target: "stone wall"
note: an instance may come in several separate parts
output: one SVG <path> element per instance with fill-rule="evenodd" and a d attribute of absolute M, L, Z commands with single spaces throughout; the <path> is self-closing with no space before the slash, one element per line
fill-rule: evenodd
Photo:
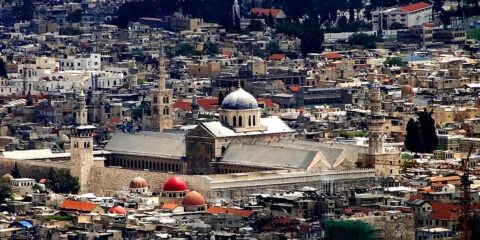
<path fill-rule="evenodd" d="M 143 171 L 110 167 L 94 167 L 92 170 L 92 175 L 91 179 L 92 185 L 89 190 L 94 193 L 100 195 L 109 195 L 116 191 L 119 191 L 124 189 L 128 189 L 130 181 L 137 176 L 144 178 L 148 183 L 150 191 L 160 191 L 165 181 L 174 174 L 170 173 L 157 172 Z M 194 190 L 204 194 L 208 193 L 210 180 L 205 176 L 181 175 L 175 174 L 176 175 L 182 177 L 186 182 L 190 190 Z"/>
<path fill-rule="evenodd" d="M 15 163 L 17 163 L 17 166 L 20 172 L 21 177 L 38 179 L 45 178 L 49 177 L 49 169 L 52 168 L 56 170 L 69 170 L 69 164 L 66 162 L 39 161 L 16 160 L 3 158 L 2 158 L 0 161 L 0 174 L 2 175 L 11 173 L 11 169 L 13 168 Z"/>

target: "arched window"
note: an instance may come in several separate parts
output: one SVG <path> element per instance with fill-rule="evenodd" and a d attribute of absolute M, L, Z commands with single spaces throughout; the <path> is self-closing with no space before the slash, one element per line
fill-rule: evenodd
<path fill-rule="evenodd" d="M 243 120 L 241 115 L 240 117 L 239 115 L 239 127 L 242 127 L 243 125 L 243 121 L 241 120 Z"/>
<path fill-rule="evenodd" d="M 169 115 L 169 109 L 167 106 L 164 110 L 164 114 L 167 115 Z"/>
<path fill-rule="evenodd" d="M 249 116 L 248 119 L 248 126 L 251 126 L 251 116 Z"/>
<path fill-rule="evenodd" d="M 232 126 L 235 127 L 236 127 L 236 116 L 233 116 L 233 121 Z"/>
<path fill-rule="evenodd" d="M 153 97 L 153 102 L 156 103 L 158 102 L 158 97 L 156 96 Z"/>
<path fill-rule="evenodd" d="M 256 117 L 254 114 L 253 119 L 253 126 L 256 126 Z"/>

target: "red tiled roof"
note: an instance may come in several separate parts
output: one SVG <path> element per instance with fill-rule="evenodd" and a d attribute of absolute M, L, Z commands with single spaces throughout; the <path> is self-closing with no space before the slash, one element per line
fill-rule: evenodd
<path fill-rule="evenodd" d="M 185 102 L 180 100 L 175 102 L 174 101 L 173 108 L 179 108 L 186 111 L 190 111 L 192 109 L 191 104 L 190 102 Z"/>
<path fill-rule="evenodd" d="M 268 57 L 268 60 L 279 61 L 284 59 L 285 58 L 285 54 L 272 54 L 272 55 Z"/>
<path fill-rule="evenodd" d="M 171 203 L 167 203 L 163 205 L 162 208 L 165 209 L 172 210 L 176 208 L 177 206 L 178 208 L 178 204 Z"/>
<path fill-rule="evenodd" d="M 253 215 L 253 211 L 241 209 L 230 208 L 226 208 L 214 206 L 207 209 L 207 213 L 214 214 L 225 213 L 235 215 L 239 215 L 244 218 L 248 218 L 252 216 Z"/>
<path fill-rule="evenodd" d="M 331 60 L 340 59 L 344 56 L 340 54 L 335 52 L 328 52 L 330 53 L 325 53 L 324 56 L 325 58 Z"/>
<path fill-rule="evenodd" d="M 274 105 L 271 99 L 263 98 L 258 98 L 257 101 L 258 103 L 262 103 L 263 102 L 266 108 L 272 108 Z"/>
<path fill-rule="evenodd" d="M 289 89 L 293 92 L 298 92 L 302 89 L 301 88 L 300 86 L 292 85 L 293 86 L 289 86 Z"/>
<path fill-rule="evenodd" d="M 430 219 L 439 220 L 458 220 L 460 216 L 459 214 L 454 212 L 448 211 L 434 211 L 430 213 L 429 216 Z"/>
<path fill-rule="evenodd" d="M 214 110 L 218 109 L 218 98 L 201 98 L 203 99 L 198 99 L 198 105 L 207 110 Z"/>
<path fill-rule="evenodd" d="M 121 119 L 116 117 L 112 117 L 110 122 L 113 123 L 120 123 L 121 121 Z"/>
<path fill-rule="evenodd" d="M 233 52 L 232 51 L 227 49 L 223 49 L 222 52 L 222 54 L 228 56 L 232 56 L 233 54 Z"/>
<path fill-rule="evenodd" d="M 412 194 L 408 200 L 408 202 L 413 202 L 411 201 L 419 200 L 423 199 L 421 195 L 419 194 Z"/>
<path fill-rule="evenodd" d="M 275 17 L 280 13 L 280 9 L 276 9 L 272 8 L 271 9 L 267 8 L 252 8 L 251 11 L 252 14 L 264 16 L 270 16 L 270 14 L 274 17 Z"/>
<path fill-rule="evenodd" d="M 402 10 L 408 13 L 411 12 L 416 11 L 421 9 L 426 8 L 430 6 L 430 4 L 423 2 L 417 2 L 419 3 L 415 3 L 411 4 L 401 7 Z"/>
<path fill-rule="evenodd" d="M 435 182 L 454 181 L 460 181 L 460 176 L 449 176 L 445 177 L 431 177 L 430 180 L 433 184 Z"/>
<path fill-rule="evenodd" d="M 97 205 L 91 202 L 76 201 L 70 200 L 66 200 L 61 204 L 62 205 L 58 208 L 66 210 L 70 210 L 86 212 L 90 212 L 94 210 L 97 206 Z"/>

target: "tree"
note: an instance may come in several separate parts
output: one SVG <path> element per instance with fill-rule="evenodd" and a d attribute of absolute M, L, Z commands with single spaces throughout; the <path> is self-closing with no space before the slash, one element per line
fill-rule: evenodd
<path fill-rule="evenodd" d="M 408 121 L 406 129 L 407 135 L 404 143 L 407 150 L 417 153 L 422 152 L 424 151 L 424 147 L 422 139 L 420 135 L 419 127 L 417 122 L 412 118 L 411 117 L 409 121 Z"/>
<path fill-rule="evenodd" d="M 364 47 L 362 48 L 371 49 L 376 48 L 376 41 L 378 40 L 377 37 L 362 33 L 357 33 L 352 35 L 351 35 L 348 40 L 351 45 L 359 45 Z"/>
<path fill-rule="evenodd" d="M 395 66 L 400 66 L 402 61 L 402 58 L 398 57 L 387 57 L 386 62 L 385 60 L 384 64 L 390 67 Z"/>
<path fill-rule="evenodd" d="M 435 122 L 432 116 L 434 112 L 427 112 L 425 109 L 424 111 L 419 113 L 418 122 L 419 122 L 419 126 L 421 130 L 421 137 L 423 141 L 425 150 L 425 152 L 430 153 L 437 149 L 438 141 L 438 137 L 436 132 L 435 123 Z"/>
<path fill-rule="evenodd" d="M 0 77 L 2 77 L 8 79 L 8 74 L 7 70 L 6 65 L 2 58 L 0 58 Z"/>
<path fill-rule="evenodd" d="M 389 26 L 390 31 L 391 30 L 396 30 L 405 28 L 405 25 L 397 22 L 395 22 L 393 23 Z"/>
<path fill-rule="evenodd" d="M 145 115 L 150 115 L 150 107 L 146 102 L 142 102 L 139 106 L 132 111 L 132 116 L 133 120 L 141 120 L 144 114 Z"/>
<path fill-rule="evenodd" d="M 277 42 L 271 41 L 273 42 L 269 42 L 266 47 L 267 55 L 268 56 L 272 55 L 273 54 L 278 53 L 280 49 L 280 47 Z"/>
<path fill-rule="evenodd" d="M 207 42 L 206 44 L 205 42 L 203 49 L 203 53 L 208 54 L 218 54 L 219 52 L 219 48 L 217 43 Z"/>
<path fill-rule="evenodd" d="M 31 94 L 31 93 L 30 89 L 27 94 L 27 99 L 26 106 L 32 106 L 33 104 L 33 98 Z"/>
<path fill-rule="evenodd" d="M 12 191 L 10 182 L 4 179 L 0 179 L 0 203 L 5 203 L 7 199 L 10 199 L 12 195 Z"/>
<path fill-rule="evenodd" d="M 275 23 L 275 21 L 271 11 L 270 12 L 268 16 L 267 15 L 266 22 L 265 20 L 267 26 L 272 27 L 274 27 Z"/>
<path fill-rule="evenodd" d="M 67 35 L 72 36 L 81 35 L 82 33 L 82 31 L 78 29 L 71 27 L 66 27 L 62 29 L 59 32 L 60 35 Z"/>
<path fill-rule="evenodd" d="M 263 31 L 264 29 L 264 25 L 262 21 L 257 19 L 254 19 L 250 21 L 250 23 L 248 27 L 249 31 Z"/>
<path fill-rule="evenodd" d="M 192 45 L 185 43 L 179 45 L 177 51 L 176 49 L 176 54 L 179 55 L 185 56 L 194 55 L 199 55 L 198 51 L 196 51 L 194 47 Z"/>
<path fill-rule="evenodd" d="M 46 186 L 54 192 L 57 193 L 62 193 L 66 194 L 69 193 L 76 194 L 79 192 L 80 188 L 80 184 L 78 180 L 78 178 L 72 176 L 69 171 L 64 170 L 60 170 L 56 171 L 52 168 L 50 168 L 49 171 L 49 177 L 47 181 Z"/>
<path fill-rule="evenodd" d="M 218 100 L 217 105 L 220 106 L 221 106 L 222 102 L 223 102 L 224 96 L 223 92 L 220 90 L 218 94 Z"/>
<path fill-rule="evenodd" d="M 67 16 L 67 20 L 73 23 L 77 23 L 81 21 L 82 19 L 82 10 L 80 9 L 78 9 L 70 13 L 68 17 Z"/>
<path fill-rule="evenodd" d="M 370 225 L 361 221 L 355 220 L 356 221 L 348 220 L 327 220 L 325 223 L 325 231 L 326 239 L 331 240 L 371 240 L 375 239 L 374 228 Z"/>
<path fill-rule="evenodd" d="M 324 32 L 320 28 L 318 20 L 313 18 L 308 18 L 310 19 L 305 20 L 302 26 L 302 33 L 300 34 L 301 44 L 301 49 L 303 54 L 305 55 L 308 53 L 321 53 L 323 50 L 322 46 L 324 39 Z"/>
<path fill-rule="evenodd" d="M 13 168 L 11 170 L 11 174 L 14 179 L 18 178 L 22 178 L 21 177 L 20 171 L 16 162 L 15 161 Z"/>
<path fill-rule="evenodd" d="M 33 1 L 31 0 L 24 0 L 22 5 L 18 6 L 16 9 L 17 16 L 19 16 L 20 20 L 29 21 L 33 18 L 34 8 Z"/>

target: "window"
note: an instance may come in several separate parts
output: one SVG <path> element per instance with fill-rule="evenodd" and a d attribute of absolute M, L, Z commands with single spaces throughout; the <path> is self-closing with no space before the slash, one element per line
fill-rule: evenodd
<path fill-rule="evenodd" d="M 243 121 L 242 116 L 239 116 L 239 125 L 238 123 L 239 127 L 242 127 L 243 126 L 243 122 L 242 119 Z"/>
<path fill-rule="evenodd" d="M 256 117 L 254 114 L 253 119 L 253 126 L 256 126 Z"/>
<path fill-rule="evenodd" d="M 235 127 L 236 127 L 236 116 L 233 116 L 233 121 L 232 126 Z"/>
<path fill-rule="evenodd" d="M 251 116 L 249 116 L 248 119 L 248 126 L 251 126 Z"/>

